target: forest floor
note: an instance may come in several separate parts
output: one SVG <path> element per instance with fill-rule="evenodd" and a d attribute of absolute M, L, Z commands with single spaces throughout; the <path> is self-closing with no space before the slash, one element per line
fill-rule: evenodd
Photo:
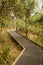
<path fill-rule="evenodd" d="M 8 61 L 10 62 L 6 63 L 6 61 L 2 61 L 2 63 L 0 60 L 0 65 L 11 65 L 16 59 L 19 55 L 21 53 L 22 49 L 20 46 L 18 46 L 16 41 L 13 42 L 13 41 L 10 37 L 5 29 L 2 29 L 2 33 L 0 30 L 1 35 L 0 33 L 0 58 L 2 53 L 3 53 L 3 49 L 5 48 L 6 49 L 8 47 L 10 47 L 9 56 L 7 57 L 9 57 Z"/>

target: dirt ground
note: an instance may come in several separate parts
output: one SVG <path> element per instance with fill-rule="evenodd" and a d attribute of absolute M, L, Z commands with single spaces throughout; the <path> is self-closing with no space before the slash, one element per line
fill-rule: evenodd
<path fill-rule="evenodd" d="M 18 42 L 14 41 L 13 43 L 8 34 L 7 31 L 5 31 L 5 29 L 2 30 L 2 32 L 0 32 L 1 33 L 1 37 L 3 38 L 0 40 L 0 53 L 2 53 L 3 48 L 10 47 L 10 52 L 9 52 L 9 63 L 8 64 L 5 64 L 5 65 L 11 65 L 15 60 L 18 56 L 22 50 L 22 48 L 16 44 Z M 1 63 L 0 65 L 2 65 Z M 3 65 L 4 65 L 4 64 Z"/>

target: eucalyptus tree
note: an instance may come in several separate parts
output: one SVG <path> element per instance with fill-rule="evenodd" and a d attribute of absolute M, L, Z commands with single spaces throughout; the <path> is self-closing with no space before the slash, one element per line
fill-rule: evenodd
<path fill-rule="evenodd" d="M 30 19 L 31 13 L 32 13 L 34 9 L 36 4 L 35 5 L 35 0 L 18 0 L 20 1 L 16 0 L 14 5 L 14 9 L 15 15 L 16 16 L 20 18 L 24 18 L 25 20 L 25 32 L 27 37 L 28 30 L 27 27 L 28 23 L 30 23 L 29 17 Z"/>
<path fill-rule="evenodd" d="M 20 18 L 24 18 L 25 20 L 25 31 L 27 37 L 28 29 L 27 31 L 27 26 L 30 21 L 29 20 L 30 17 L 32 12 L 33 12 L 34 9 L 36 4 L 35 5 L 35 0 L 14 0 L 16 1 L 13 0 L 15 2 L 11 2 L 15 4 L 13 5 L 14 9 L 13 9 L 16 17 Z M 12 1 L 12 0 L 11 0 L 11 1 Z"/>
<path fill-rule="evenodd" d="M 25 15 L 25 26 L 26 32 L 25 30 L 26 34 L 27 37 L 28 32 L 28 28 L 26 28 L 30 25 L 28 25 L 30 22 L 31 13 L 34 11 L 35 5 L 35 0 L 27 0 L 27 4 L 26 1 L 26 0 L 25 1 L 26 6 Z"/>
<path fill-rule="evenodd" d="M 16 18 L 24 18 L 25 16 L 25 29 L 26 37 L 28 32 L 27 27 L 28 23 L 30 22 L 29 19 L 31 15 L 31 14 L 33 11 L 35 7 L 35 0 L 2 0 L 2 5 L 0 10 L 2 15 L 2 17 L 4 13 L 4 17 L 8 15 L 10 11 L 14 11 L 14 14 Z M 2 14 L 2 12 L 3 12 L 3 13 Z"/>

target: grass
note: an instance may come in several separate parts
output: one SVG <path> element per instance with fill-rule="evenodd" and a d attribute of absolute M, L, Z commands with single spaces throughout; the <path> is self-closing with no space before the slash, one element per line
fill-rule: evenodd
<path fill-rule="evenodd" d="M 14 39 L 13 40 L 11 36 L 10 37 L 6 30 L 7 28 L 2 28 L 2 32 L 0 31 L 1 34 L 0 34 L 0 65 L 12 65 L 13 62 L 14 62 L 21 52 L 23 48 L 21 46 L 17 45 L 18 43 Z M 7 48 L 10 48 L 10 51 L 9 51 L 8 56 L 6 55 L 6 52 L 5 53 L 3 53 L 3 50 L 6 51 Z M 4 49 L 5 49 L 5 50 Z M 4 57 L 3 57 L 4 56 Z M 7 56 L 7 57 L 6 57 Z"/>
<path fill-rule="evenodd" d="M 32 24 L 28 24 L 27 28 L 28 30 L 27 38 L 33 41 L 37 44 L 43 47 L 43 22 L 37 22 L 33 24 L 31 23 Z M 26 30 L 24 25 L 24 27 L 23 28 L 24 22 L 23 23 L 19 22 L 18 21 L 18 25 L 17 29 L 18 27 L 18 32 L 24 36 L 26 36 L 25 31 Z M 19 23 L 21 23 L 21 27 L 20 24 Z"/>
<path fill-rule="evenodd" d="M 13 22 L 15 21 L 11 19 L 13 18 L 6 17 L 8 18 L 5 20 L 4 18 L 4 22 L 5 21 L 7 22 L 5 23 L 5 27 L 3 28 L 2 26 L 2 31 L 0 27 L 0 65 L 12 65 L 12 64 L 16 59 L 21 52 L 23 48 L 19 45 L 18 44 L 7 32 L 6 30 L 9 29 L 7 30 L 11 29 L 15 29 L 16 28 L 16 24 L 15 26 L 16 22 Z M 38 22 L 37 24 L 34 25 L 36 26 L 32 25 L 28 25 L 28 35 L 27 33 L 28 39 L 30 39 L 38 44 L 38 45 L 43 46 L 43 39 L 42 41 L 43 37 L 42 29 L 43 31 L 42 26 L 43 23 L 39 24 Z M 18 21 L 17 26 L 19 31 L 18 32 L 24 36 L 26 36 L 25 33 L 25 21 L 24 23 L 22 19 L 20 23 L 20 19 L 19 22 Z M 10 52 L 6 52 L 6 50 L 8 51 Z M 10 50 L 7 49 L 10 48 Z M 39 27 L 40 25 L 40 29 Z M 10 23 L 10 24 L 9 25 L 9 23 Z"/>
<path fill-rule="evenodd" d="M 40 19 L 40 16 L 38 15 L 38 17 L 36 16 L 36 17 L 32 17 L 31 22 L 27 20 L 27 22 L 26 23 L 24 19 L 17 19 L 17 20 L 14 20 L 14 18 L 9 15 L 7 16 L 6 17 L 0 16 L 0 65 L 12 65 L 13 62 L 14 62 L 21 52 L 24 49 L 8 34 L 7 31 L 6 31 L 7 29 L 9 30 L 9 29 L 15 29 L 16 27 L 17 26 L 17 28 L 19 31 L 20 34 L 22 34 L 23 36 L 26 36 L 25 32 L 26 32 L 26 29 L 28 29 L 28 34 L 27 34 L 27 38 L 37 43 L 36 44 L 40 45 L 40 46 L 43 46 L 43 22 L 40 22 L 40 23 L 36 22 L 35 21 L 37 21 L 37 18 L 38 20 Z M 30 17 L 29 17 L 30 18 Z M 34 22 L 33 21 L 34 21 Z M 31 23 L 32 22 L 32 23 Z M 16 25 L 17 24 L 17 25 Z"/>
<path fill-rule="evenodd" d="M 43 48 L 43 42 L 42 37 L 35 34 L 29 32 L 27 35 L 27 38 L 25 33 L 25 32 L 18 31 L 18 33 L 25 37 L 28 39 L 29 39 L 34 42 L 40 46 L 42 46 Z"/>
<path fill-rule="evenodd" d="M 12 65 L 12 64 L 19 55 L 22 50 L 22 47 L 18 47 L 20 46 L 16 44 L 18 43 L 14 40 L 14 42 L 12 42 L 12 39 L 11 39 L 6 31 L 2 31 L 2 40 L 0 42 L 0 54 L 2 54 L 3 52 L 4 47 L 6 49 L 8 47 L 10 47 L 10 49 L 8 57 L 9 59 L 7 64 L 5 61 L 1 61 L 3 62 L 0 61 L 0 65 Z M 3 39 L 4 42 L 2 42 Z M 0 55 L 0 56 L 1 56 L 2 55 Z"/>

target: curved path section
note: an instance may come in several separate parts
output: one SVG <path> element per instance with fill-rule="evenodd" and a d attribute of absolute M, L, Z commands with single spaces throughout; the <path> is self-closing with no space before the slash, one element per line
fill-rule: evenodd
<path fill-rule="evenodd" d="M 29 40 L 28 40 L 20 35 L 14 31 L 9 31 L 9 34 L 15 39 L 17 40 L 15 41 L 19 41 L 25 48 L 25 51 L 24 52 L 19 59 L 15 65 L 42 65 L 43 61 L 42 58 L 43 60 L 43 54 L 41 49 L 42 48 L 38 46 Z"/>

